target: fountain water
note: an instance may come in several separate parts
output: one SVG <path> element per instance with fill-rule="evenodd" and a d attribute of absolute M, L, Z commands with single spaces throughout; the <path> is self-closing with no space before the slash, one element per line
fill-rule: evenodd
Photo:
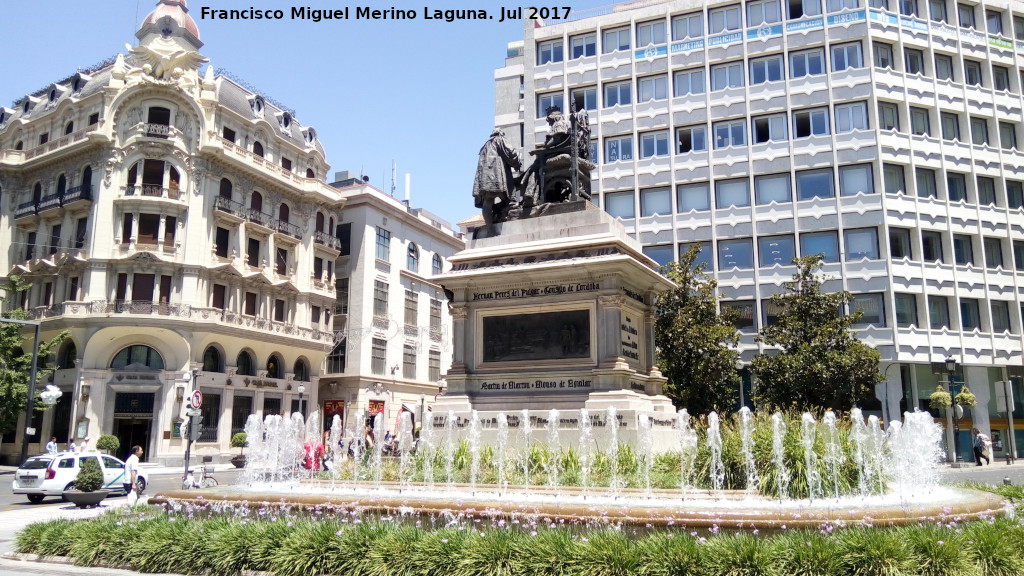
<path fill-rule="evenodd" d="M 508 482 L 506 478 L 505 466 L 505 462 L 508 440 L 508 420 L 505 413 L 499 413 L 497 419 L 497 452 L 496 456 L 497 460 L 496 464 L 497 470 L 497 481 L 499 493 L 503 493 L 507 488 Z"/>
<path fill-rule="evenodd" d="M 373 474 L 373 484 L 377 489 L 381 486 L 383 469 L 382 464 L 382 459 L 384 440 L 384 419 L 382 413 L 378 413 L 374 418 L 373 423 L 373 442 L 370 461 L 371 470 Z"/>
<path fill-rule="evenodd" d="M 823 420 L 825 447 L 824 458 L 826 466 L 826 470 L 834 489 L 834 497 L 838 498 L 840 495 L 839 482 L 839 471 L 844 463 L 845 459 L 840 442 L 839 435 L 836 425 L 836 417 L 834 412 L 830 410 L 826 412 Z"/>
<path fill-rule="evenodd" d="M 434 462 L 437 452 L 437 447 L 434 430 L 432 426 L 422 426 L 420 434 L 420 440 L 419 449 L 423 455 L 423 476 L 428 490 L 433 491 L 435 487 L 434 476 Z"/>
<path fill-rule="evenodd" d="M 529 412 L 526 408 L 521 411 L 521 424 L 520 429 L 522 438 L 521 455 L 521 459 L 523 471 L 524 483 L 529 483 L 531 478 L 530 461 L 531 441 L 532 427 Z"/>
<path fill-rule="evenodd" d="M 640 436 L 639 447 L 639 457 L 641 468 L 642 485 L 644 488 L 644 495 L 649 498 L 651 495 L 651 472 L 653 465 L 653 442 L 650 418 L 644 414 L 639 415 L 639 432 Z"/>
<path fill-rule="evenodd" d="M 547 429 L 547 436 L 548 456 L 545 460 L 544 467 L 548 477 L 548 486 L 557 489 L 559 484 L 559 411 L 556 409 L 551 409 L 548 414 Z"/>
<path fill-rule="evenodd" d="M 777 473 L 777 482 L 779 498 L 783 501 L 788 498 L 788 490 L 790 479 L 789 471 L 785 461 L 785 438 L 787 429 L 784 416 L 779 412 L 775 412 L 772 416 L 773 444 L 773 460 L 775 464 Z"/>
<path fill-rule="evenodd" d="M 753 440 L 752 436 L 753 430 L 752 415 L 750 409 L 744 405 L 739 412 L 740 424 L 741 449 L 743 456 L 746 473 L 746 492 L 748 496 L 752 496 L 758 488 L 759 481 L 757 468 L 754 460 L 753 449 Z"/>
<path fill-rule="evenodd" d="M 455 432 L 455 415 L 454 411 L 449 411 L 445 424 L 444 430 L 445 434 L 444 441 L 444 448 L 446 483 L 449 491 L 453 489 L 454 484 L 454 480 Z"/>
<path fill-rule="evenodd" d="M 471 462 L 470 465 L 470 493 L 475 493 L 479 475 L 480 465 L 481 435 L 481 425 L 478 411 L 472 410 L 469 431 L 469 446 Z"/>
<path fill-rule="evenodd" d="M 709 472 L 713 490 L 719 493 L 723 488 L 725 477 L 725 471 L 722 459 L 722 443 L 719 418 L 717 412 L 711 412 L 708 416 L 707 446 L 711 454 L 711 462 L 709 468 Z"/>
<path fill-rule="evenodd" d="M 696 459 L 698 444 L 697 432 L 690 427 L 690 416 L 686 409 L 679 409 L 677 416 L 677 426 L 680 450 L 680 466 L 681 480 L 680 485 L 682 493 L 682 497 L 685 498 L 688 490 L 692 487 L 691 485 Z"/>
<path fill-rule="evenodd" d="M 589 476 L 592 463 L 592 444 L 593 440 L 592 435 L 592 424 L 590 418 L 589 412 L 585 407 L 580 410 L 578 424 L 579 446 L 579 457 L 582 491 L 585 498 L 588 493 L 589 485 Z"/>
<path fill-rule="evenodd" d="M 801 421 L 801 441 L 804 449 L 805 469 L 809 497 L 812 502 L 822 496 L 821 479 L 817 463 L 817 455 L 814 449 L 816 437 L 816 422 L 810 413 L 803 413 Z"/>
<path fill-rule="evenodd" d="M 615 406 L 609 406 L 606 411 L 607 427 L 609 433 L 608 444 L 611 474 L 610 489 L 612 496 L 617 498 L 619 494 L 620 482 L 618 475 L 618 458 L 619 454 L 618 443 L 618 425 L 617 410 Z"/>
<path fill-rule="evenodd" d="M 413 426 L 412 421 L 412 412 L 404 411 L 400 414 L 398 432 L 398 447 L 400 460 L 399 477 L 401 480 L 404 488 L 407 488 L 412 475 L 413 453 L 414 441 L 412 431 Z"/>

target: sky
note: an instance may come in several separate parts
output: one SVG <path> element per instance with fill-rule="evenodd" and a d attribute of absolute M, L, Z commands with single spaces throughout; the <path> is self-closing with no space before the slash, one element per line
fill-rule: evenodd
<path fill-rule="evenodd" d="M 371 5 L 330 0 L 188 0 L 188 8 L 199 29 L 205 55 L 216 70 L 222 68 L 294 111 L 301 125 L 314 127 L 325 149 L 332 172 L 347 170 L 369 176 L 371 185 L 390 193 L 393 161 L 397 166 L 396 197 L 404 198 L 405 173 L 411 174 L 411 205 L 432 212 L 452 224 L 476 214 L 471 193 L 479 148 L 487 140 L 494 123 L 494 70 L 504 65 L 507 43 L 523 39 L 523 21 L 498 22 L 500 7 L 516 8 L 516 3 L 456 0 L 404 1 L 374 4 L 372 8 L 416 9 L 418 19 L 407 21 L 354 20 L 356 6 Z M 33 8 L 4 11 L 3 57 L 0 61 L 0 103 L 9 107 L 17 99 L 125 50 L 125 43 L 136 44 L 137 25 L 156 5 L 156 0 L 51 0 Z M 216 9 L 275 8 L 285 10 L 286 20 L 236 21 L 201 19 L 201 7 Z M 486 9 L 494 20 L 455 22 L 423 19 L 423 9 Z M 339 8 L 350 5 L 350 20 L 287 20 L 291 7 Z M 608 0 L 563 0 L 557 3 L 577 11 L 613 4 Z"/>

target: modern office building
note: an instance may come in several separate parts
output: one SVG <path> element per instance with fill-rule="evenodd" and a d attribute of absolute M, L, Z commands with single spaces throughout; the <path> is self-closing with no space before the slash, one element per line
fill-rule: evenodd
<path fill-rule="evenodd" d="M 358 341 L 347 336 L 345 318 L 364 319 L 374 275 L 347 277 L 367 265 L 392 281 L 391 310 L 402 310 L 400 286 L 427 292 L 432 261 L 444 260 L 463 245 L 452 231 L 361 183 L 339 189 L 328 184 L 329 166 L 315 130 L 299 122 L 294 111 L 204 64 L 199 31 L 183 0 L 160 0 L 136 33 L 139 45 L 94 67 L 62 78 L 0 110 L 0 275 L 19 275 L 33 283 L 17 303 L 42 322 L 43 339 L 70 330 L 55 359 L 54 382 L 65 392 L 55 407 L 22 422 L 0 442 L 0 457 L 12 460 L 20 451 L 26 428 L 33 427 L 29 450 L 39 452 L 52 434 L 62 443 L 112 433 L 121 439 L 122 453 L 135 443 L 143 446 L 148 460 L 179 462 L 185 452 L 179 429 L 185 397 L 195 388 L 203 392 L 202 430 L 192 453 L 220 460 L 231 456 L 230 436 L 243 430 L 248 416 L 323 409 L 357 420 L 378 407 L 365 392 L 362 372 L 401 391 L 388 399 L 403 402 L 437 390 L 432 340 L 405 339 L 417 343 L 417 366 L 400 374 L 377 369 L 375 329 Z M 403 347 L 387 346 L 384 367 L 403 363 Z M 433 326 L 425 296 L 414 326 Z M 391 253 L 372 242 L 374 230 L 390 233 Z M 413 269 L 404 257 L 411 239 L 423 264 Z M 344 208 L 348 198 L 355 208 L 350 215 Z M 379 331 L 394 337 L 391 324 Z"/>
<path fill-rule="evenodd" d="M 632 2 L 569 15 L 567 20 L 526 20 L 523 41 L 510 44 L 505 66 L 496 71 L 496 124 L 529 150 L 544 139 L 548 106 L 587 108 L 591 122 L 594 200 L 638 237 L 648 254 L 664 264 L 697 243 L 701 260 L 719 283 L 723 306 L 740 312 L 744 360 L 765 351 L 753 337 L 776 314 L 767 300 L 794 274 L 793 256 L 824 253 L 828 288 L 849 290 L 863 313 L 858 335 L 881 352 L 885 381 L 860 405 L 888 421 L 915 407 L 927 409 L 929 396 L 948 375 L 938 364 L 951 357 L 959 364 L 953 383 L 967 382 L 980 403 L 961 420 L 959 446 L 970 455 L 970 426 L 992 431 L 1002 456 L 1010 421 L 997 399 L 1008 379 L 1016 393 L 1016 417 L 1021 419 L 1022 321 L 1024 270 L 1024 140 L 1022 108 L 1024 77 L 1024 3 L 1007 1 L 901 0 L 679 0 Z"/>

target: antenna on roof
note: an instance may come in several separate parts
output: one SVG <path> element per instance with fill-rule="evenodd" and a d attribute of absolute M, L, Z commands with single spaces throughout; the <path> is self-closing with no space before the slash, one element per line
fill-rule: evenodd
<path fill-rule="evenodd" d="M 395 197 L 396 185 L 396 177 L 397 165 L 395 161 L 393 160 L 392 172 L 391 187 L 390 193 L 391 197 Z"/>

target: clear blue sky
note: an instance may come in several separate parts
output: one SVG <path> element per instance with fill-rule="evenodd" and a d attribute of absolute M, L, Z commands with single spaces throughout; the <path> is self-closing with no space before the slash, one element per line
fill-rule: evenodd
<path fill-rule="evenodd" d="M 498 22 L 499 6 L 516 7 L 516 3 L 456 0 L 374 3 L 373 7 L 415 9 L 419 17 L 412 21 L 228 21 L 200 19 L 201 6 L 220 9 L 279 8 L 288 13 L 292 5 L 319 8 L 350 6 L 352 19 L 356 6 L 372 5 L 331 0 L 189 0 L 188 5 L 205 45 L 201 51 L 215 68 L 224 68 L 291 109 L 302 124 L 315 127 L 333 171 L 347 170 L 368 175 L 372 185 L 390 192 L 392 160 L 398 164 L 396 197 L 404 194 L 404 173 L 411 173 L 412 206 L 429 210 L 453 224 L 475 213 L 471 192 L 478 151 L 493 127 L 495 68 L 503 66 L 507 42 L 522 39 L 522 21 Z M 10 5 L 4 12 L 3 57 L 0 61 L 0 101 L 5 105 L 117 53 L 125 53 L 125 43 L 135 44 L 138 24 L 156 5 L 156 0 L 51 0 L 43 3 Z M 434 9 L 485 9 L 496 16 L 492 21 L 448 22 L 422 19 L 424 5 Z M 580 10 L 614 3 L 607 0 L 564 0 L 556 4 Z"/>

